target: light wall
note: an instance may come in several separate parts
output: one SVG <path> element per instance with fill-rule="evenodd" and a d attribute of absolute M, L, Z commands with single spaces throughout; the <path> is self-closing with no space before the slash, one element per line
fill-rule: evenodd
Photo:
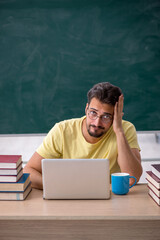
<path fill-rule="evenodd" d="M 16 134 L 11 135 L 0 135 L 0 154 L 15 154 L 22 155 L 23 165 L 24 166 L 41 143 L 46 135 L 46 134 Z M 141 150 L 142 163 L 143 169 L 143 173 L 139 182 L 140 183 L 146 183 L 146 178 L 145 180 L 147 170 L 151 170 L 151 164 L 156 163 L 160 163 L 160 131 L 155 131 L 157 132 L 137 132 L 138 140 Z"/>

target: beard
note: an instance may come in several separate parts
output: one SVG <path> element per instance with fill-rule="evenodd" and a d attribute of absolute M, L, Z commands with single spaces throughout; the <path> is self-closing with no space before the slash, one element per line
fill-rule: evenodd
<path fill-rule="evenodd" d="M 96 127 L 95 125 L 89 125 L 88 127 L 87 125 L 87 130 L 90 136 L 92 137 L 99 138 L 106 133 L 104 132 L 106 131 L 103 131 L 105 128 L 100 126 Z M 91 131 L 91 128 L 95 129 L 93 130 L 95 131 Z M 102 131 L 98 131 L 101 129 Z"/>

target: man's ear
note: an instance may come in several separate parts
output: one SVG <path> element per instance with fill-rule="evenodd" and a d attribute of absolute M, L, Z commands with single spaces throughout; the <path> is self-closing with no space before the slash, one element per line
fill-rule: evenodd
<path fill-rule="evenodd" d="M 85 110 L 85 114 L 87 115 L 87 110 L 89 106 L 87 102 Z"/>

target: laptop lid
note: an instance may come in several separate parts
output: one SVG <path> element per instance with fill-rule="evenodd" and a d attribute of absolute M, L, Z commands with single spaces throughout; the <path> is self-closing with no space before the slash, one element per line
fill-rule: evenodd
<path fill-rule="evenodd" d="M 107 159 L 42 159 L 42 168 L 43 190 L 43 198 L 46 199 L 108 199 L 110 196 L 110 181 L 109 160 Z"/>

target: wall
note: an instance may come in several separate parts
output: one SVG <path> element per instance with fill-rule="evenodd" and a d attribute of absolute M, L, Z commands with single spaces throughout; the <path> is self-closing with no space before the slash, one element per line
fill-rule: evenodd
<path fill-rule="evenodd" d="M 0 153 L 3 154 L 13 154 L 22 155 L 23 165 L 24 166 L 41 143 L 46 134 L 11 134 L 7 135 L 0 135 Z M 160 142 L 157 142 L 156 137 L 156 133 L 160 135 L 160 131 L 158 132 L 138 132 L 137 134 L 138 140 L 141 150 L 141 154 L 143 170 L 143 173 L 139 183 L 146 183 L 146 171 L 152 170 L 151 169 L 151 164 L 158 163 L 160 163 Z"/>

